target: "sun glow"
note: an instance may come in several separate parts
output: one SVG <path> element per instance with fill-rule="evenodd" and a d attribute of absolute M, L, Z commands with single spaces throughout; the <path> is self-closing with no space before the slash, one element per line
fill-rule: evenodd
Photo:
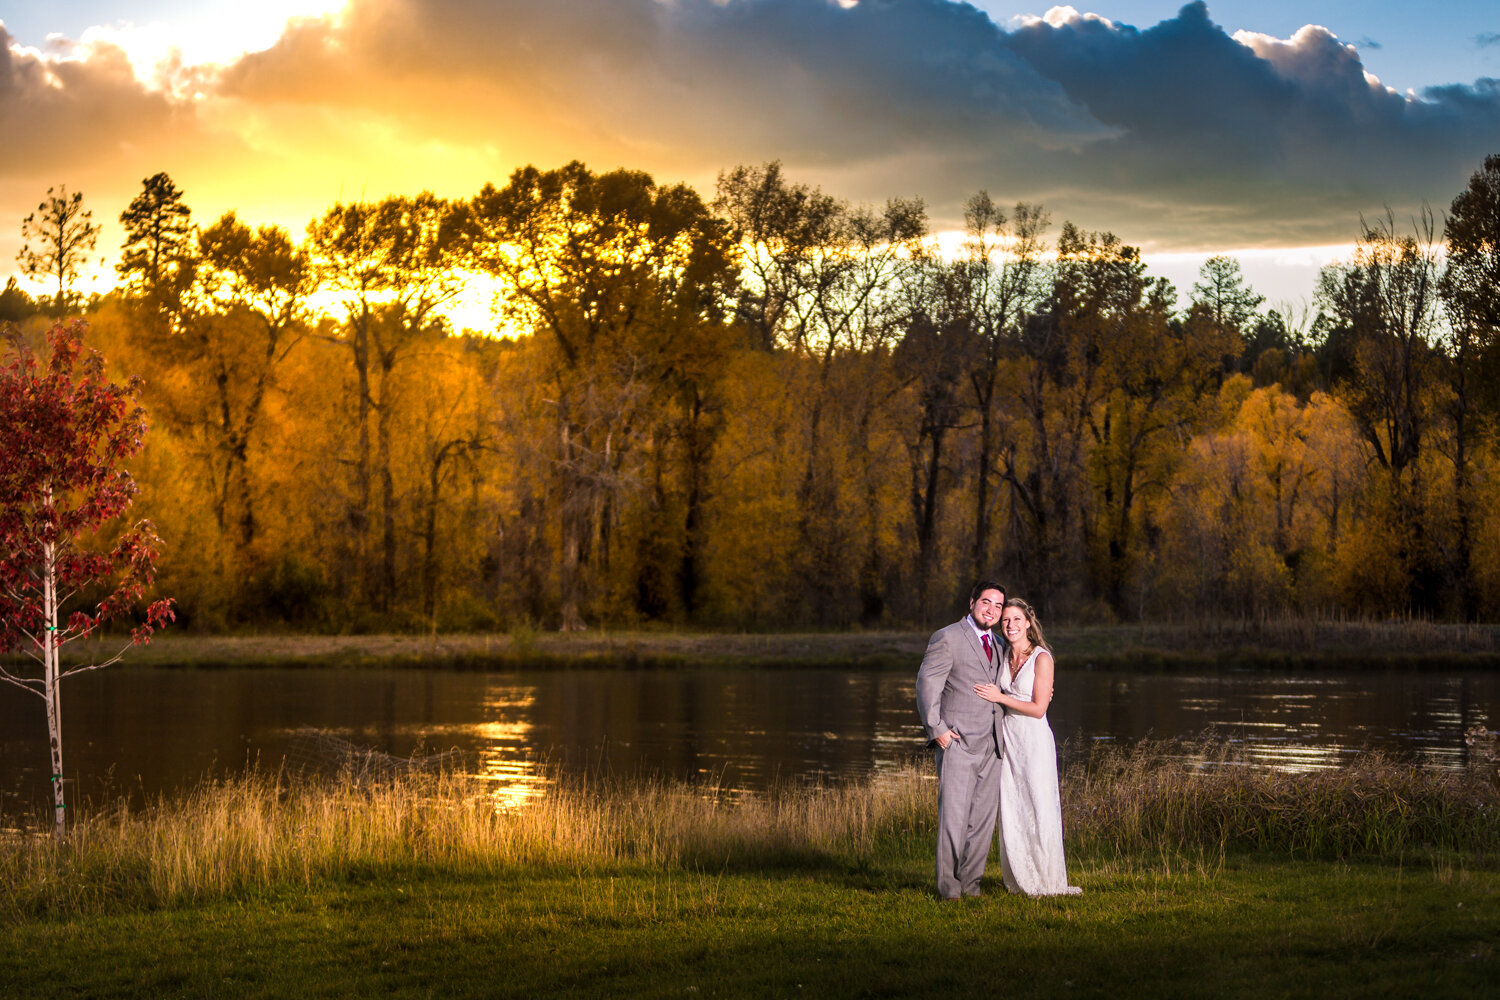
<path fill-rule="evenodd" d="M 275 44 L 291 20 L 326 18 L 335 20 L 345 7 L 347 0 L 265 0 L 252 4 L 205 4 L 194 14 L 168 24 L 160 21 L 141 24 L 126 22 L 89 27 L 76 41 L 54 36 L 48 41 L 62 58 L 76 58 L 109 46 L 123 51 L 137 79 L 151 88 L 183 96 L 192 96 L 196 81 L 207 71 L 229 64 L 247 53 L 261 51 Z"/>
<path fill-rule="evenodd" d="M 526 335 L 527 330 L 511 323 L 502 315 L 499 305 L 504 286 L 492 276 L 478 271 L 462 271 L 462 290 L 434 311 L 446 319 L 450 331 L 455 334 L 469 333 L 506 339 L 516 339 Z M 309 299 L 308 304 L 313 315 L 338 321 L 347 317 L 346 294 L 336 289 L 325 288 L 315 292 Z M 390 298 L 372 294 L 371 302 L 385 301 Z"/>

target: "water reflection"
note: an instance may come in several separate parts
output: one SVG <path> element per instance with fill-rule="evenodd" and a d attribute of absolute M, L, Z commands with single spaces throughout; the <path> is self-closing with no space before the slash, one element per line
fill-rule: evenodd
<path fill-rule="evenodd" d="M 535 710 L 536 688 L 523 685 L 504 685 L 492 682 L 484 697 L 483 710 L 489 720 L 477 724 L 473 731 L 479 747 L 475 772 L 490 788 L 490 797 L 498 811 L 510 811 L 546 794 L 552 780 L 532 754 L 532 727 L 526 718 Z"/>
<path fill-rule="evenodd" d="M 1328 769 L 1346 762 L 1349 753 L 1344 749 L 1334 746 L 1299 745 L 1265 743 L 1251 745 L 1244 748 L 1244 756 L 1251 762 L 1268 766 L 1277 770 L 1295 773 L 1304 773 Z"/>
<path fill-rule="evenodd" d="M 926 755 L 915 710 L 913 673 L 840 670 L 565 670 L 532 674 L 378 670 L 281 670 L 174 671 L 128 668 L 83 675 L 69 682 L 64 705 L 66 766 L 76 798 L 107 801 L 124 794 L 139 800 L 252 764 L 280 767 L 298 731 L 321 730 L 364 748 L 399 757 L 455 751 L 490 786 L 497 809 L 514 809 L 546 793 L 556 774 L 625 781 L 653 778 L 697 781 L 723 795 L 787 784 L 864 780 Z M 1193 739 L 1209 729 L 1240 747 L 1244 760 L 1292 772 L 1338 766 L 1359 751 L 1376 749 L 1440 767 L 1462 767 L 1467 759 L 1463 730 L 1500 721 L 1500 675 L 1426 675 L 1410 673 L 1329 676 L 1247 674 L 1137 675 L 1067 671 L 1064 663 L 1049 720 L 1063 746 L 1116 741 Z M 46 798 L 46 748 L 40 710 L 23 693 L 0 691 L 0 810 L 32 809 Z"/>

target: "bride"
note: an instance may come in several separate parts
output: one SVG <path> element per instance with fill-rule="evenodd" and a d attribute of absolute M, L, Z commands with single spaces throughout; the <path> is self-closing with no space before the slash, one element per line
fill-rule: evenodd
<path fill-rule="evenodd" d="M 1007 890 L 1032 896 L 1082 893 L 1080 888 L 1067 885 L 1055 742 L 1045 714 L 1053 694 L 1054 662 L 1033 609 L 1025 601 L 1015 598 L 1006 601 L 999 626 L 1009 645 L 1009 658 L 1000 671 L 1000 684 L 980 684 L 974 688 L 979 697 L 1006 707 L 1001 768 L 1000 825 L 1002 874 Z"/>

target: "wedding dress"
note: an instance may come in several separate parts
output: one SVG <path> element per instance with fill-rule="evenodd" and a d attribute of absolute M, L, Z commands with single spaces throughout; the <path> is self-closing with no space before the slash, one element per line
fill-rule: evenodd
<path fill-rule="evenodd" d="M 1033 718 L 1006 710 L 1003 729 L 1004 745 L 1001 763 L 1000 826 L 1002 874 L 1007 890 L 1032 896 L 1081 894 L 1081 888 L 1067 885 L 1055 740 L 1046 718 Z M 1035 677 L 1035 664 L 1041 648 L 1034 649 L 1014 678 L 1009 675 L 1009 664 L 1001 664 L 1000 687 L 1006 694 L 1021 700 L 1031 701 Z"/>

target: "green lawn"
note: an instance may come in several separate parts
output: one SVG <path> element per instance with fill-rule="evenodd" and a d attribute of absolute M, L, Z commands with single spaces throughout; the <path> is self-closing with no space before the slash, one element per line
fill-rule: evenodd
<path fill-rule="evenodd" d="M 1168 858 L 1138 863 L 1099 860 L 1073 864 L 1083 897 L 1036 900 L 1010 896 L 994 884 L 983 899 L 944 904 L 932 897 L 927 859 L 914 851 L 874 867 L 710 872 L 643 866 L 478 874 L 403 867 L 308 887 L 271 889 L 242 898 L 84 916 L 30 918 L 10 924 L 0 947 L 0 991 L 18 997 L 458 997 L 856 997 L 1448 997 L 1484 997 L 1500 982 L 1500 874 L 1443 865 L 1294 861 L 1261 853 L 1201 864 Z"/>

